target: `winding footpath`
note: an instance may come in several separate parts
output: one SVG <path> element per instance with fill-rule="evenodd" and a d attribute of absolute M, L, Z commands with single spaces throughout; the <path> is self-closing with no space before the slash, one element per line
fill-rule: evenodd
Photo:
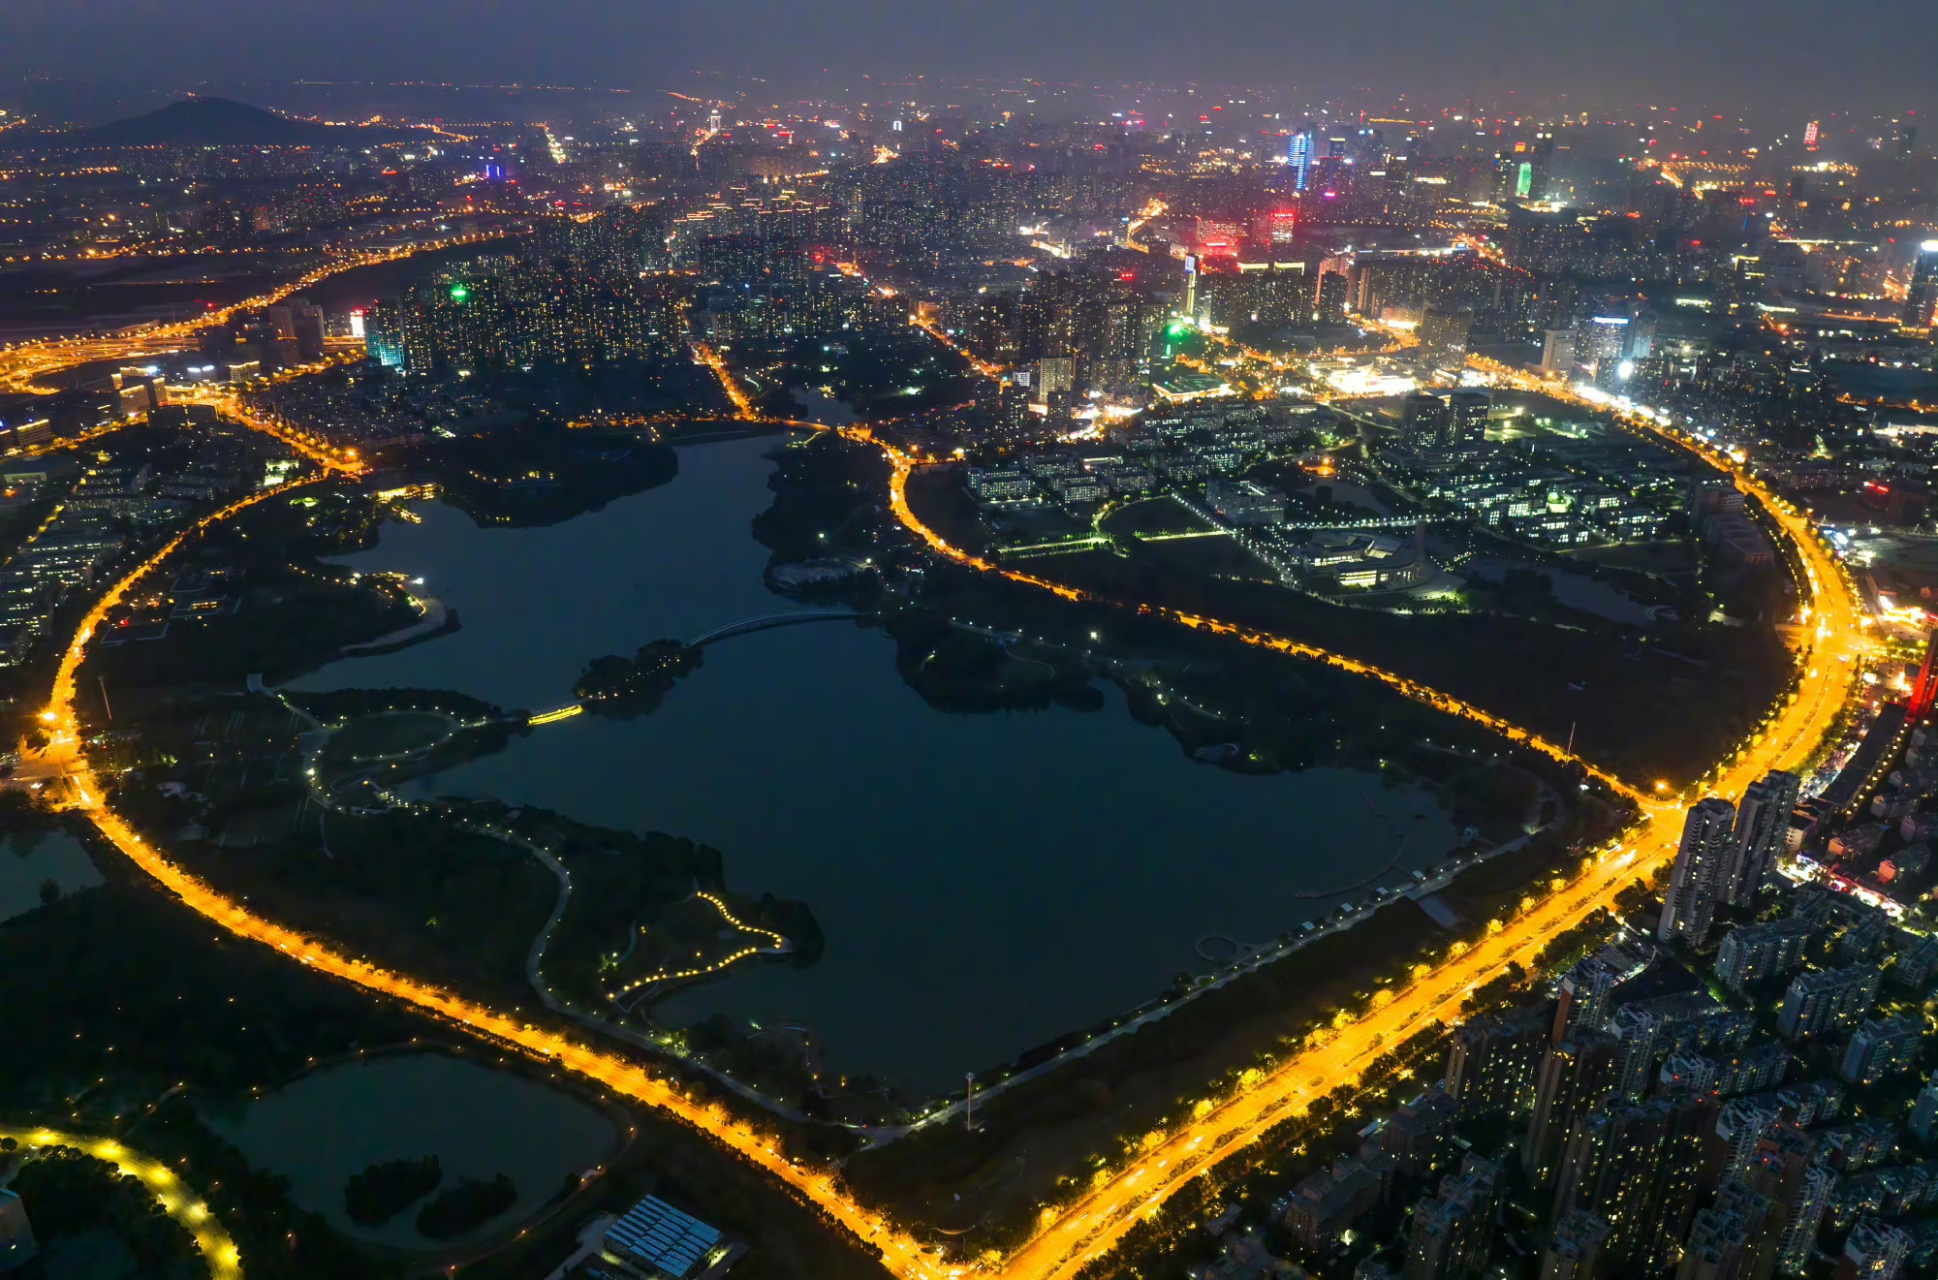
<path fill-rule="evenodd" d="M 794 1161 L 749 1125 L 614 1052 L 527 1023 L 374 964 L 253 914 L 178 866 L 107 806 L 80 742 L 74 707 L 76 674 L 105 612 L 163 563 L 192 533 L 268 496 L 266 492 L 219 511 L 169 542 L 111 587 L 82 621 L 66 651 L 44 717 L 75 801 L 107 841 L 182 902 L 228 932 L 277 950 L 300 963 L 601 1084 L 615 1093 L 680 1119 L 764 1170 L 866 1244 L 880 1249 L 883 1265 L 896 1276 L 936 1278 L 974 1273 L 1016 1280 L 1063 1280 L 1110 1251 L 1129 1229 L 1204 1170 L 1333 1089 L 1356 1081 L 1372 1060 L 1407 1037 L 1453 1019 L 1465 994 L 1513 962 L 1527 964 L 1555 937 L 1613 903 L 1618 892 L 1672 858 L 1682 821 L 1681 806 L 1654 800 L 1525 729 L 1397 674 L 1296 640 L 1147 605 L 1141 611 L 1378 680 L 1408 697 L 1486 725 L 1516 742 L 1581 767 L 1640 806 L 1644 817 L 1620 841 L 1600 851 L 1573 880 L 1533 892 L 1513 919 L 1492 922 L 1482 940 L 1390 991 L 1356 1021 L 1322 1035 L 1248 1087 L 1185 1124 L 1072 1204 L 1045 1208 L 1038 1234 L 1000 1264 L 949 1264 L 924 1253 L 920 1242 L 847 1196 L 827 1172 Z M 1716 773 L 1710 790 L 1732 798 L 1769 770 L 1796 766 L 1814 750 L 1853 691 L 1867 643 L 1851 586 L 1802 516 L 1732 465 L 1742 485 L 1766 504 L 1803 565 L 1815 636 L 1803 659 L 1799 688 Z M 896 517 L 937 555 L 1072 599 L 1085 598 L 1068 586 L 994 565 L 950 545 L 910 511 L 905 488 L 916 461 L 862 429 L 845 427 L 843 434 L 881 446 L 891 463 L 891 506 Z M 752 413 L 717 356 L 705 352 L 744 417 Z M 341 471 L 353 468 L 327 454 L 315 460 Z"/>

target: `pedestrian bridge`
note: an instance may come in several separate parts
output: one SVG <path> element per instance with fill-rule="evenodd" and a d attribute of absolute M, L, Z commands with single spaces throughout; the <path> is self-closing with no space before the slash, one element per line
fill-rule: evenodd
<path fill-rule="evenodd" d="M 809 610 L 765 615 L 744 619 L 713 630 L 686 642 L 689 648 L 697 648 L 735 636 L 781 627 L 827 621 L 860 619 L 872 616 L 852 610 Z"/>

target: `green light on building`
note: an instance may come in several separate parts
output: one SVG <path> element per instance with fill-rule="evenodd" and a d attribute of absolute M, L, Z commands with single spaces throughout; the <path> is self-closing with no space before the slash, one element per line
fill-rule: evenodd
<path fill-rule="evenodd" d="M 452 300 L 457 303 L 463 303 L 470 295 L 470 291 L 464 283 L 457 283 L 452 285 L 449 292 Z"/>
<path fill-rule="evenodd" d="M 1528 198 L 1531 192 L 1532 180 L 1532 167 L 1531 162 L 1524 162 L 1519 163 L 1515 187 L 1515 194 L 1517 198 Z"/>

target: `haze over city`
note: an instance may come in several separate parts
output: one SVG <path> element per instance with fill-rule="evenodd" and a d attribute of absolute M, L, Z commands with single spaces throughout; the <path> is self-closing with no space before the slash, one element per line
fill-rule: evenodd
<path fill-rule="evenodd" d="M 1911 3 L 1551 6 L 773 5 L 17 1 L 0 11 L 0 1275 L 28 1280 L 873 1280 L 1905 1280 L 1938 1272 L 1938 143 L 1931 125 L 1938 24 Z"/>

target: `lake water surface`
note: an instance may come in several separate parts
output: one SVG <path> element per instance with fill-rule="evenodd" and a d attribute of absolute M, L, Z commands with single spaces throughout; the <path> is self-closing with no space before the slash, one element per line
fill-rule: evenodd
<path fill-rule="evenodd" d="M 607 1160 L 620 1146 L 620 1133 L 602 1112 L 576 1098 L 519 1075 L 444 1054 L 422 1053 L 327 1066 L 246 1105 L 239 1116 L 214 1114 L 208 1119 L 255 1164 L 290 1178 L 294 1201 L 353 1237 L 405 1248 L 443 1248 L 494 1233 L 532 1216 L 559 1192 L 568 1173 L 581 1173 Z M 511 1210 L 468 1236 L 431 1242 L 417 1233 L 413 1219 L 427 1198 L 378 1227 L 357 1225 L 344 1212 L 344 1187 L 349 1178 L 377 1162 L 437 1155 L 447 1190 L 465 1176 L 488 1181 L 502 1172 L 516 1184 L 518 1198 Z"/>
<path fill-rule="evenodd" d="M 51 879 L 64 896 L 103 883 L 102 877 L 78 839 L 58 829 L 26 838 L 15 836 L 0 841 L 0 923 L 39 908 L 42 885 Z"/>
<path fill-rule="evenodd" d="M 830 1065 L 940 1091 L 1069 1030 L 1107 1018 L 1154 995 L 1180 971 L 1204 969 L 1195 946 L 1207 934 L 1265 943 L 1342 900 L 1295 898 L 1299 891 L 1351 885 L 1405 851 L 1389 883 L 1437 860 L 1455 843 L 1454 827 L 1427 794 L 1383 789 L 1376 777 L 1331 768 L 1258 778 L 1192 762 L 1169 735 L 1134 722 L 1113 689 L 1103 710 L 954 715 L 934 710 L 895 673 L 892 641 L 843 621 L 786 628 L 722 641 L 651 717 L 627 723 L 581 715 L 417 785 L 429 794 L 492 795 L 607 826 L 672 832 L 720 847 L 734 889 L 807 901 L 826 935 L 826 953 L 809 968 L 755 963 L 663 1002 L 657 1016 L 675 1026 L 718 1012 L 763 1023 L 793 1020 L 821 1034 Z M 444 505 L 423 505 L 424 523 L 386 525 L 379 547 L 347 559 L 359 568 L 406 570 L 462 615 L 461 631 L 390 655 L 342 660 L 296 683 L 307 688 L 417 686 L 455 689 L 511 707 L 559 707 L 588 658 L 797 607 L 762 586 L 766 551 L 751 539 L 750 520 L 767 506 L 770 438 L 684 447 L 674 482 L 551 529 L 482 529 Z"/>

